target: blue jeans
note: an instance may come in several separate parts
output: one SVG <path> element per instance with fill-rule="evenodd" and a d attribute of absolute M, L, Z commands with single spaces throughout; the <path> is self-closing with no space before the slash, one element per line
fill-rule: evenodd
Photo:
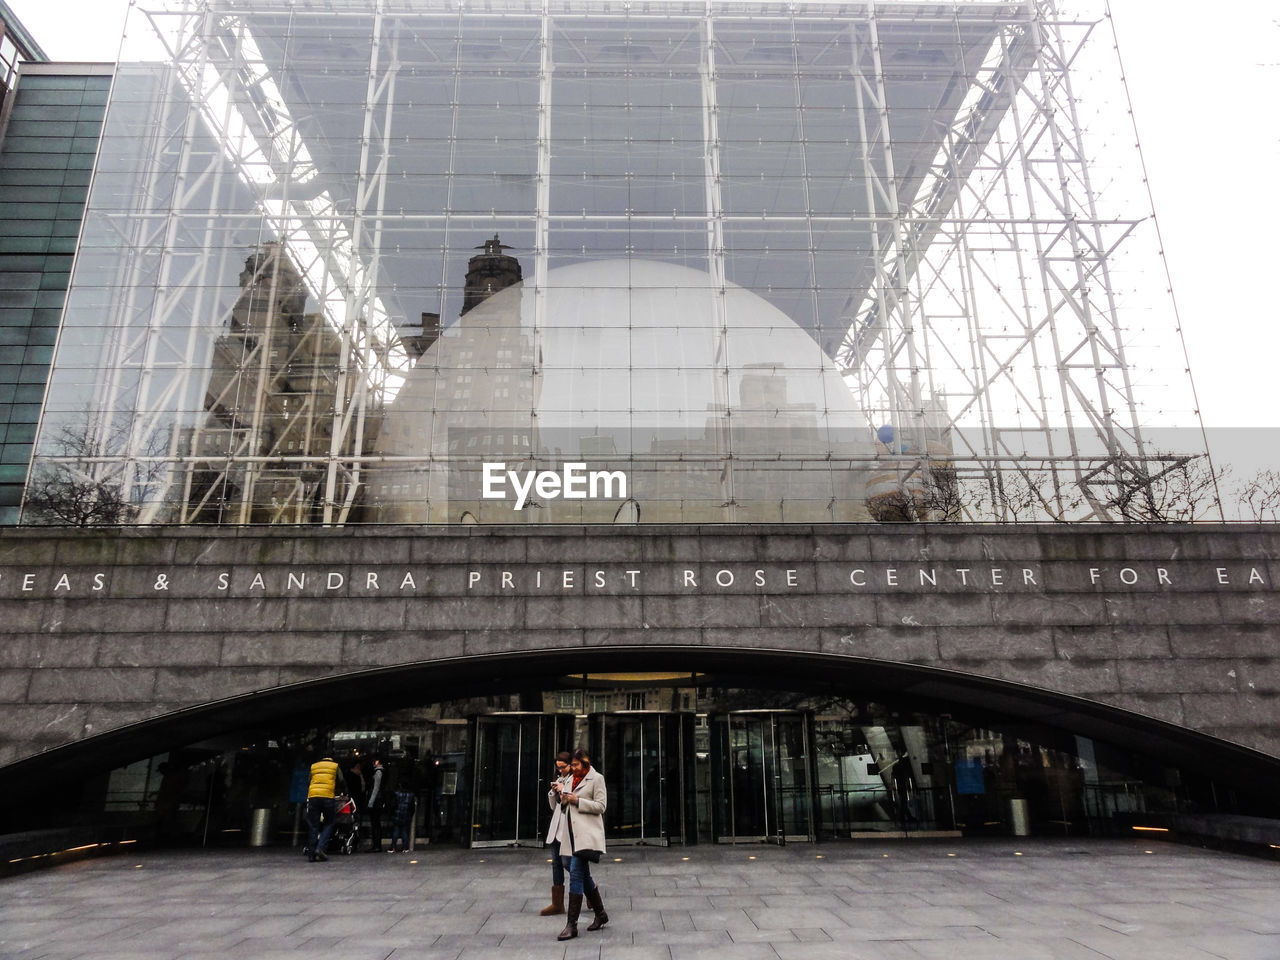
<path fill-rule="evenodd" d="M 336 808 L 335 799 L 331 797 L 309 797 L 307 802 L 305 815 L 309 830 L 308 852 L 312 854 L 325 852 L 334 828 L 336 819 Z"/>
<path fill-rule="evenodd" d="M 594 890 L 597 886 L 590 874 L 590 862 L 581 857 L 571 856 L 561 856 L 562 869 L 569 871 L 569 893 L 581 895 Z"/>
<path fill-rule="evenodd" d="M 562 887 L 565 883 L 565 869 L 560 852 L 560 842 L 557 840 L 551 842 L 551 849 L 553 869 L 553 886 Z"/>

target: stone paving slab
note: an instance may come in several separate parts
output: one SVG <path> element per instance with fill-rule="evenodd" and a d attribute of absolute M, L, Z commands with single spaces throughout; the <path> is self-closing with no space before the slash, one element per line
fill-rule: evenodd
<path fill-rule="evenodd" d="M 524 849 L 472 851 L 435 848 L 407 857 L 357 855 L 310 865 L 294 850 L 132 852 L 0 879 L 0 958 L 7 960 L 279 960 L 328 956 L 348 960 L 888 960 L 1276 960 L 1280 953 L 1280 863 L 1147 841 L 939 841 L 755 847 L 615 848 L 596 872 L 612 919 L 605 930 L 563 943 L 555 941 L 564 919 L 537 915 L 549 895 L 550 872 L 544 851 Z"/>

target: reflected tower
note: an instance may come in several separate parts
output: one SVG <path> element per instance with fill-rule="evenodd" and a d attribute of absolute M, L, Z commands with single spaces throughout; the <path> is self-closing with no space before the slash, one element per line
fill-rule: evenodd
<path fill-rule="evenodd" d="M 307 313 L 307 288 L 301 275 L 277 243 L 266 243 L 247 259 L 239 278 L 241 289 L 224 333 L 215 340 L 205 400 L 206 420 L 186 433 L 183 444 L 192 460 L 182 494 L 182 522 L 298 523 L 315 521 L 323 491 L 322 459 L 330 455 L 337 372 L 342 364 L 343 342 L 320 313 Z"/>
<path fill-rule="evenodd" d="M 517 258 L 503 252 L 512 248 L 500 242 L 499 237 L 496 233 L 492 239 L 475 248 L 484 251 L 470 259 L 465 281 L 464 298 L 461 315 L 465 315 L 471 310 L 498 292 L 523 280 L 522 268 Z"/>

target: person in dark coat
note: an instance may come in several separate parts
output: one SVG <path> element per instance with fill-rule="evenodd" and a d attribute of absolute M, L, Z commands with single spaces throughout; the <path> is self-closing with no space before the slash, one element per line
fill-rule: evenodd
<path fill-rule="evenodd" d="M 379 757 L 375 756 L 373 760 L 373 765 L 366 807 L 370 822 L 371 852 L 381 852 L 382 846 L 382 817 L 386 803 L 385 769 Z"/>

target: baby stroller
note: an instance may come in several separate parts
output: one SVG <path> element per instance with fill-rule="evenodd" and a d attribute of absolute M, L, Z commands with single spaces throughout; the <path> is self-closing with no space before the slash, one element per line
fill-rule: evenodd
<path fill-rule="evenodd" d="M 341 794 L 335 797 L 335 824 L 332 836 L 336 851 L 348 855 L 353 853 L 358 849 L 359 839 L 359 822 L 355 800 L 349 796 Z"/>

